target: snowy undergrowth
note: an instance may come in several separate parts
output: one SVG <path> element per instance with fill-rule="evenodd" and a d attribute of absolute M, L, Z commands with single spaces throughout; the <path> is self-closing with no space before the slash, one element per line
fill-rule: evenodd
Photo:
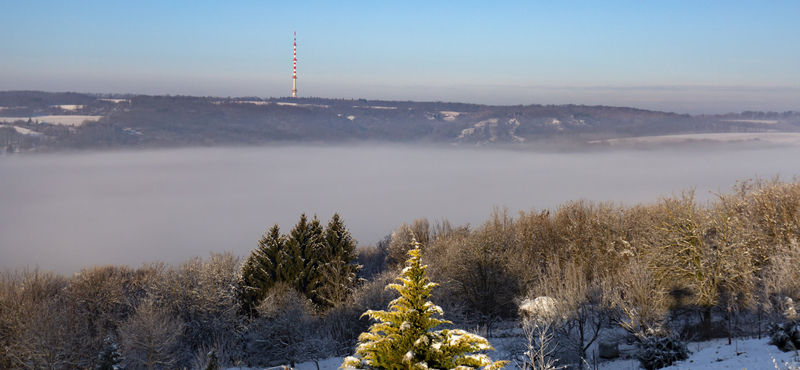
<path fill-rule="evenodd" d="M 792 352 L 783 353 L 776 347 L 768 344 L 769 338 L 755 339 L 739 340 L 731 345 L 727 345 L 727 339 L 720 339 L 704 342 L 692 342 L 687 346 L 692 353 L 688 359 L 677 363 L 663 370 L 686 370 L 690 369 L 697 370 L 745 369 L 750 370 L 783 370 L 800 368 L 800 359 Z M 631 370 L 639 368 L 638 361 L 631 359 L 629 360 L 620 360 L 607 362 L 600 364 L 599 369 L 604 370 Z"/>
<path fill-rule="evenodd" d="M 720 370 L 724 369 L 737 370 L 789 370 L 800 369 L 800 358 L 793 352 L 782 352 L 774 346 L 768 345 L 769 338 L 738 340 L 738 356 L 736 343 L 728 346 L 727 339 L 719 339 L 706 342 L 693 342 L 688 344 L 688 348 L 692 353 L 686 361 L 679 362 L 672 366 L 664 368 L 664 370 Z M 634 370 L 639 369 L 639 363 L 634 359 L 620 359 L 612 361 L 602 362 L 598 365 L 598 370 Z M 319 362 L 319 370 L 337 370 L 343 362 L 343 358 L 330 358 Z M 296 370 L 317 370 L 317 365 L 313 362 L 297 364 Z M 515 368 L 512 362 L 504 369 L 511 370 Z M 245 368 L 230 368 L 226 370 L 249 370 Z"/>

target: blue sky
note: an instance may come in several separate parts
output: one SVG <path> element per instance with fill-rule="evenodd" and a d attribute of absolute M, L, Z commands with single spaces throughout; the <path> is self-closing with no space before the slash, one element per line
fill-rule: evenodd
<path fill-rule="evenodd" d="M 28 90 L 274 97 L 291 95 L 292 31 L 298 32 L 298 88 L 300 96 L 402 100 L 435 100 L 495 104 L 601 104 L 693 113 L 719 113 L 748 110 L 800 110 L 800 1 L 512 1 L 496 4 L 468 1 L 387 1 L 291 2 L 243 1 L 1 1 L 0 9 L 0 90 Z"/>

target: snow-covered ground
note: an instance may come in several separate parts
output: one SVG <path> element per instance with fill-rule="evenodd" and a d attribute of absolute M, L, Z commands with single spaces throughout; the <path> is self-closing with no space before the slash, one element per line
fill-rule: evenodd
<path fill-rule="evenodd" d="M 397 107 L 379 106 L 351 106 L 354 108 L 360 108 L 377 109 L 397 109 Z"/>
<path fill-rule="evenodd" d="M 0 122 L 10 123 L 19 120 L 27 121 L 30 117 L 33 121 L 45 122 L 50 124 L 54 124 L 70 126 L 80 126 L 85 121 L 97 121 L 104 116 L 73 115 L 50 115 L 48 116 L 26 117 L 0 117 Z"/>
<path fill-rule="evenodd" d="M 689 359 L 666 368 L 663 370 L 720 370 L 724 369 L 739 370 L 787 370 L 800 368 L 800 359 L 797 353 L 791 352 L 783 353 L 777 347 L 768 345 L 768 338 L 762 339 L 750 339 L 734 341 L 732 345 L 727 345 L 727 339 L 718 339 L 710 341 L 689 343 L 688 348 L 692 353 Z M 598 370 L 634 370 L 639 369 L 639 363 L 634 359 L 618 359 L 611 361 L 606 361 L 598 364 Z M 336 357 L 319 361 L 319 370 L 337 370 L 343 361 L 342 357 Z M 295 370 L 318 370 L 315 362 L 298 363 Z M 506 366 L 507 370 L 516 369 L 513 362 Z M 227 370 L 245 370 L 245 368 L 230 368 Z"/>
<path fill-rule="evenodd" d="M 74 111 L 74 110 L 83 108 L 83 105 L 55 105 L 58 107 L 64 110 Z"/>
<path fill-rule="evenodd" d="M 311 107 L 330 108 L 330 106 L 329 105 L 311 104 L 303 104 L 288 102 L 277 102 L 274 104 L 288 106 L 309 107 Z"/>
<path fill-rule="evenodd" d="M 615 139 L 600 141 L 593 141 L 589 143 L 596 143 L 605 142 L 612 145 L 619 144 L 652 143 L 661 144 L 703 140 L 720 142 L 751 141 L 758 140 L 764 142 L 779 144 L 800 145 L 800 133 L 776 133 L 721 133 L 699 134 L 670 135 Z"/>
<path fill-rule="evenodd" d="M 234 103 L 245 104 L 264 105 L 269 105 L 273 103 L 266 101 L 231 101 Z M 292 103 L 288 103 L 286 104 L 297 105 L 293 103 Z"/>
<path fill-rule="evenodd" d="M 753 123 L 772 124 L 776 124 L 780 121 L 776 120 L 758 120 L 738 119 L 731 119 L 727 120 L 723 120 L 721 121 L 728 122 L 740 122 Z"/>
<path fill-rule="evenodd" d="M 454 121 L 461 113 L 462 112 L 444 111 L 440 111 L 441 114 L 445 116 L 444 117 L 443 119 L 446 121 Z"/>
<path fill-rule="evenodd" d="M 38 136 L 43 135 L 43 134 L 32 130 L 16 126 L 4 125 L 0 125 L 0 127 L 11 127 L 15 129 L 18 133 L 25 135 L 29 135 Z"/>

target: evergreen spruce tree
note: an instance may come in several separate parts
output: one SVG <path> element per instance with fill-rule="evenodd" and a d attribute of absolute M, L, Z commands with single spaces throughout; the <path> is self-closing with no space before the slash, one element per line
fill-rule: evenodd
<path fill-rule="evenodd" d="M 299 272 L 291 255 L 286 252 L 286 237 L 280 234 L 280 227 L 276 224 L 258 241 L 258 247 L 252 251 L 250 255 L 243 265 L 239 286 L 239 296 L 244 312 L 252 313 L 265 296 L 270 288 L 278 281 L 292 280 Z"/>
<path fill-rule="evenodd" d="M 322 284 L 316 288 L 315 294 L 325 305 L 333 306 L 342 301 L 351 293 L 358 282 L 357 274 L 362 266 L 355 263 L 356 257 L 355 249 L 356 243 L 337 212 L 329 222 L 324 232 L 324 249 L 320 255 L 318 271 L 322 278 Z"/>
<path fill-rule="evenodd" d="M 337 213 L 324 230 L 316 215 L 310 222 L 304 213 L 288 235 L 281 235 L 279 225 L 275 225 L 259 240 L 258 247 L 254 249 L 243 265 L 239 286 L 239 295 L 243 311 L 254 315 L 255 309 L 276 282 L 286 282 L 318 305 L 333 306 L 351 292 L 357 282 L 356 275 L 360 266 L 355 263 L 355 242 Z"/>
<path fill-rule="evenodd" d="M 110 336 L 104 340 L 104 350 L 98 355 L 99 363 L 95 368 L 95 370 L 125 370 L 124 366 L 120 365 L 123 359 L 122 355 L 120 354 L 119 349 L 113 338 Z"/>
<path fill-rule="evenodd" d="M 355 356 L 346 358 L 341 368 L 346 369 L 389 369 L 393 370 L 414 369 L 418 370 L 431 369 L 472 369 L 497 370 L 506 365 L 507 361 L 492 361 L 486 354 L 476 354 L 475 352 L 493 349 L 485 338 L 456 329 L 433 331 L 437 326 L 451 322 L 433 317 L 443 314 L 441 308 L 428 301 L 432 290 L 437 284 L 428 282 L 425 272 L 426 267 L 421 264 L 421 253 L 418 242 L 412 240 L 414 248 L 408 252 L 410 257 L 406 262 L 406 267 L 399 279 L 403 284 L 391 284 L 387 287 L 397 290 L 401 296 L 390 303 L 390 311 L 377 311 L 369 310 L 364 314 L 379 322 L 372 325 L 369 331 L 361 334 Z"/>
<path fill-rule="evenodd" d="M 205 368 L 205 370 L 220 370 L 220 368 L 217 355 L 216 350 L 213 350 L 208 353 L 209 358 L 209 362 Z"/>
<path fill-rule="evenodd" d="M 323 230 L 319 221 L 316 216 L 309 223 L 305 214 L 302 214 L 300 220 L 291 231 L 286 244 L 288 252 L 292 254 L 299 263 L 297 267 L 299 269 L 299 273 L 295 275 L 293 280 L 286 280 L 297 290 L 316 303 L 320 303 L 314 293 L 322 278 L 318 275 L 319 255 L 323 248 Z"/>

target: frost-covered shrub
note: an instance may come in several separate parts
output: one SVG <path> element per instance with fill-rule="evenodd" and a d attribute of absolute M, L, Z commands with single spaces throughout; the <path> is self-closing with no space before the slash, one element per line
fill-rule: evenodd
<path fill-rule="evenodd" d="M 769 344 L 777 346 L 782 351 L 786 352 L 800 349 L 800 322 L 796 321 L 788 321 L 788 322 L 773 324 L 770 326 L 769 331 L 771 337 Z"/>
<path fill-rule="evenodd" d="M 522 321 L 529 320 L 539 321 L 554 322 L 559 318 L 559 313 L 558 302 L 553 298 L 545 296 L 540 296 L 533 299 L 527 299 L 522 302 L 519 307 L 519 315 Z"/>
<path fill-rule="evenodd" d="M 637 345 L 638 351 L 635 356 L 645 370 L 653 370 L 665 367 L 670 366 L 675 362 L 688 359 L 690 353 L 685 344 L 677 336 L 661 335 L 657 335 L 642 339 Z"/>
<path fill-rule="evenodd" d="M 800 350 L 800 318 L 796 311 L 794 301 L 787 296 L 783 302 L 785 308 L 783 314 L 784 317 L 787 321 L 783 323 L 777 323 L 771 324 L 768 330 L 771 337 L 769 344 L 775 345 L 784 352 Z"/>

